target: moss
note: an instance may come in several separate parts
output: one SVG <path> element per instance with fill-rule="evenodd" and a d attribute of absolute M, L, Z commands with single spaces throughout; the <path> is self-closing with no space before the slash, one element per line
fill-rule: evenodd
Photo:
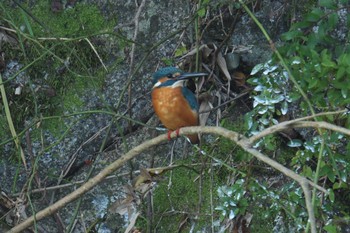
<path fill-rule="evenodd" d="M 208 226 L 208 222 L 211 222 L 210 209 L 210 193 L 217 188 L 216 186 L 217 182 L 213 181 L 213 190 L 209 189 L 211 183 L 209 174 L 205 173 L 202 178 L 203 178 L 201 193 L 200 196 L 199 191 L 200 183 L 199 185 L 198 173 L 191 169 L 183 167 L 180 167 L 173 170 L 171 176 L 171 185 L 169 189 L 168 180 L 163 180 L 159 185 L 155 191 L 153 200 L 154 208 L 154 222 L 157 223 L 157 229 L 153 229 L 156 231 L 163 232 L 177 232 L 179 227 L 184 219 L 188 217 L 188 222 L 196 221 L 196 229 L 198 230 Z M 184 224 L 184 231 L 188 231 L 192 224 Z M 201 195 L 202 201 L 200 211 L 198 214 L 199 198 Z"/>
<path fill-rule="evenodd" d="M 16 50 L 12 44 L 4 44 L 4 50 L 8 60 L 15 60 L 26 68 L 24 77 L 17 82 L 26 83 L 20 96 L 9 95 L 9 99 L 12 103 L 11 110 L 17 132 L 25 128 L 22 122 L 42 116 L 59 116 L 67 112 L 81 111 L 84 103 L 80 97 L 89 89 L 98 90 L 104 82 L 105 72 L 98 57 L 95 53 L 94 48 L 103 60 L 107 60 L 109 52 L 103 44 L 108 43 L 108 38 L 99 35 L 112 30 L 116 23 L 113 19 L 106 20 L 96 5 L 78 3 L 72 8 L 54 14 L 50 8 L 50 1 L 38 1 L 31 7 L 22 3 L 28 14 L 19 8 L 2 3 L 0 6 L 5 9 L 4 19 L 10 22 L 13 28 L 20 29 L 24 34 L 18 34 L 19 43 Z M 61 119 L 56 118 L 42 122 L 41 127 L 48 130 L 58 137 L 66 128 Z M 7 132 L 6 119 L 0 119 L 1 132 Z M 33 140 L 40 137 L 40 130 L 35 130 L 31 133 L 34 135 Z M 13 83 L 4 87 L 9 89 L 8 93 L 12 93 L 10 85 L 18 85 Z M 52 38 L 69 38 L 61 40 L 56 40 Z M 88 43 L 88 39 L 92 44 Z"/>
<path fill-rule="evenodd" d="M 114 24 L 113 20 L 106 22 L 98 8 L 94 5 L 88 4 L 76 4 L 74 8 L 66 9 L 61 12 L 55 13 L 51 11 L 50 7 L 49 2 L 45 1 L 39 1 L 32 10 L 33 15 L 37 18 L 40 23 L 36 22 L 33 22 L 33 30 L 34 36 L 44 36 L 49 33 L 50 36 L 61 37 L 84 37 L 87 35 L 95 34 L 100 31 L 104 29 L 109 28 Z"/>
<path fill-rule="evenodd" d="M 226 156 L 230 154 L 231 154 L 235 155 L 233 159 L 237 162 L 242 161 L 240 162 L 249 161 L 253 158 L 253 156 L 243 150 L 238 146 L 230 140 L 225 138 L 221 137 L 217 146 L 219 149 L 218 153 L 216 153 L 217 155 Z M 227 129 L 244 135 L 245 130 L 243 117 L 242 116 L 237 118 L 233 121 L 226 120 L 222 120 L 221 125 L 223 127 Z"/>
<path fill-rule="evenodd" d="M 5 116 L 6 115 L 1 112 L 0 117 L 0 138 L 7 138 L 10 133 L 9 129 L 8 128 L 7 120 Z M 3 105 L 1 103 L 0 105 L 1 109 Z"/>

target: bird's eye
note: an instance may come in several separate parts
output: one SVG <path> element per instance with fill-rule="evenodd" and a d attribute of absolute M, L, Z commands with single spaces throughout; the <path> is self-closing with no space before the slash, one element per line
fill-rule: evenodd
<path fill-rule="evenodd" d="M 172 77 L 173 79 L 173 75 L 170 73 L 166 75 L 168 76 L 167 77 L 171 79 Z"/>

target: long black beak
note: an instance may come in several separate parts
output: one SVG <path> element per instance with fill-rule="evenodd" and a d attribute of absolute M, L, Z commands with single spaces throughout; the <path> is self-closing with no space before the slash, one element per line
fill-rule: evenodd
<path fill-rule="evenodd" d="M 208 75 L 207 73 L 184 73 L 182 74 L 177 77 L 176 76 L 176 80 L 184 80 L 193 78 L 200 77 Z"/>

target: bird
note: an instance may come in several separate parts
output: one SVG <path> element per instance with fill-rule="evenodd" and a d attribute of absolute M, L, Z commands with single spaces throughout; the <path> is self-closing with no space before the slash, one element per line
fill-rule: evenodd
<path fill-rule="evenodd" d="M 197 77 L 207 76 L 207 73 L 184 73 L 181 69 L 174 67 L 163 67 L 153 74 L 153 87 L 151 93 L 153 107 L 156 114 L 162 123 L 168 130 L 168 138 L 170 141 L 170 133 L 176 130 L 177 135 L 179 134 L 179 130 L 181 127 L 194 126 L 199 126 L 199 116 L 198 112 L 199 108 L 195 94 L 185 86 L 186 80 Z M 193 145 L 199 142 L 198 134 L 194 134 L 192 135 L 186 135 Z"/>

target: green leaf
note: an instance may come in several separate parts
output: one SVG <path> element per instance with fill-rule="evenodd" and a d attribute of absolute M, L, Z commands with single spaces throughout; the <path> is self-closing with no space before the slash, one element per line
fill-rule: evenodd
<path fill-rule="evenodd" d="M 303 35 L 302 32 L 303 31 L 297 30 L 292 30 L 290 31 L 289 31 L 285 33 L 281 36 L 282 40 L 286 41 L 294 39 Z"/>
<path fill-rule="evenodd" d="M 345 53 L 341 54 L 339 58 L 338 57 L 337 61 L 340 67 L 341 66 L 345 66 L 345 68 L 348 64 L 348 60 L 347 62 L 348 58 L 348 55 L 350 54 L 343 54 Z"/>
<path fill-rule="evenodd" d="M 284 115 L 288 112 L 288 105 L 287 101 L 283 101 L 281 105 L 281 114 Z"/>
<path fill-rule="evenodd" d="M 303 168 L 303 174 L 308 177 L 311 178 L 313 178 L 313 174 L 312 169 L 308 166 L 304 165 Z"/>
<path fill-rule="evenodd" d="M 245 128 L 248 130 L 252 129 L 253 123 L 253 112 L 250 112 L 248 113 L 244 116 Z"/>
<path fill-rule="evenodd" d="M 336 68 L 337 67 L 335 62 L 334 62 L 330 60 L 326 60 L 322 62 L 322 65 L 326 67 Z"/>
<path fill-rule="evenodd" d="M 295 92 L 290 93 L 289 96 L 289 101 L 292 102 L 297 101 L 301 96 L 299 92 L 293 91 Z"/>
<path fill-rule="evenodd" d="M 26 27 L 28 31 L 31 36 L 34 36 L 34 34 L 29 20 L 25 11 L 21 10 L 22 17 L 25 23 Z"/>
<path fill-rule="evenodd" d="M 286 144 L 290 147 L 300 147 L 302 145 L 302 141 L 298 139 L 294 139 L 292 140 L 291 140 Z"/>
<path fill-rule="evenodd" d="M 342 78 L 345 74 L 346 72 L 346 68 L 342 66 L 340 66 L 337 71 L 336 75 L 336 79 L 338 80 Z"/>
<path fill-rule="evenodd" d="M 338 231 L 337 232 L 337 227 L 334 225 L 328 225 L 323 228 L 323 229 L 327 231 L 327 233 L 337 233 Z"/>
<path fill-rule="evenodd" d="M 197 13 L 198 13 L 198 16 L 203 17 L 205 16 L 206 12 L 206 8 L 204 7 L 200 9 L 199 9 Z"/>
<path fill-rule="evenodd" d="M 314 9 L 313 9 L 311 13 L 309 13 L 306 17 L 306 21 L 313 22 L 318 22 L 320 19 L 324 14 L 324 13 L 321 9 L 317 8 L 316 8 Z"/>
<path fill-rule="evenodd" d="M 300 29 L 308 28 L 313 24 L 307 21 L 299 21 L 301 22 L 294 23 L 291 27 L 291 31 L 297 30 Z M 302 33 L 301 34 L 302 36 Z"/>
<path fill-rule="evenodd" d="M 315 87 L 318 83 L 318 80 L 314 77 L 313 77 L 307 81 L 309 82 L 308 88 L 311 89 Z"/>
<path fill-rule="evenodd" d="M 341 89 L 341 93 L 343 97 L 343 98 L 347 98 L 348 96 L 348 89 L 343 88 Z"/>
<path fill-rule="evenodd" d="M 321 53 L 322 62 L 321 64 L 326 67 L 336 68 L 337 67 L 336 63 L 332 61 L 331 56 L 331 54 L 327 51 L 329 50 L 324 49 Z"/>
<path fill-rule="evenodd" d="M 343 188 L 348 188 L 346 184 L 347 183 L 341 182 L 335 182 L 333 185 L 332 189 L 335 190 Z"/>
<path fill-rule="evenodd" d="M 329 198 L 331 202 L 334 202 L 335 198 L 335 196 L 333 190 L 334 189 L 329 189 L 327 190 L 329 193 Z"/>
<path fill-rule="evenodd" d="M 335 175 L 333 170 L 332 169 L 330 170 L 329 171 L 327 175 L 328 178 L 333 184 L 335 180 Z"/>
<path fill-rule="evenodd" d="M 337 7 L 337 6 L 333 0 L 319 0 L 319 4 L 321 7 L 325 7 L 329 9 L 336 9 Z"/>
<path fill-rule="evenodd" d="M 250 75 L 254 75 L 260 71 L 264 68 L 265 64 L 262 63 L 260 64 L 255 65 L 250 74 Z"/>
<path fill-rule="evenodd" d="M 177 49 L 176 49 L 175 53 L 175 57 L 181 56 L 187 53 L 187 49 L 186 46 L 182 46 L 180 47 Z"/>
<path fill-rule="evenodd" d="M 340 173 L 340 177 L 341 181 L 345 182 L 342 184 L 346 184 L 348 175 L 347 170 L 341 170 Z"/>
<path fill-rule="evenodd" d="M 330 14 L 328 22 L 329 30 L 333 30 L 336 26 L 338 23 L 338 15 L 337 13 L 333 13 L 331 14 Z"/>

